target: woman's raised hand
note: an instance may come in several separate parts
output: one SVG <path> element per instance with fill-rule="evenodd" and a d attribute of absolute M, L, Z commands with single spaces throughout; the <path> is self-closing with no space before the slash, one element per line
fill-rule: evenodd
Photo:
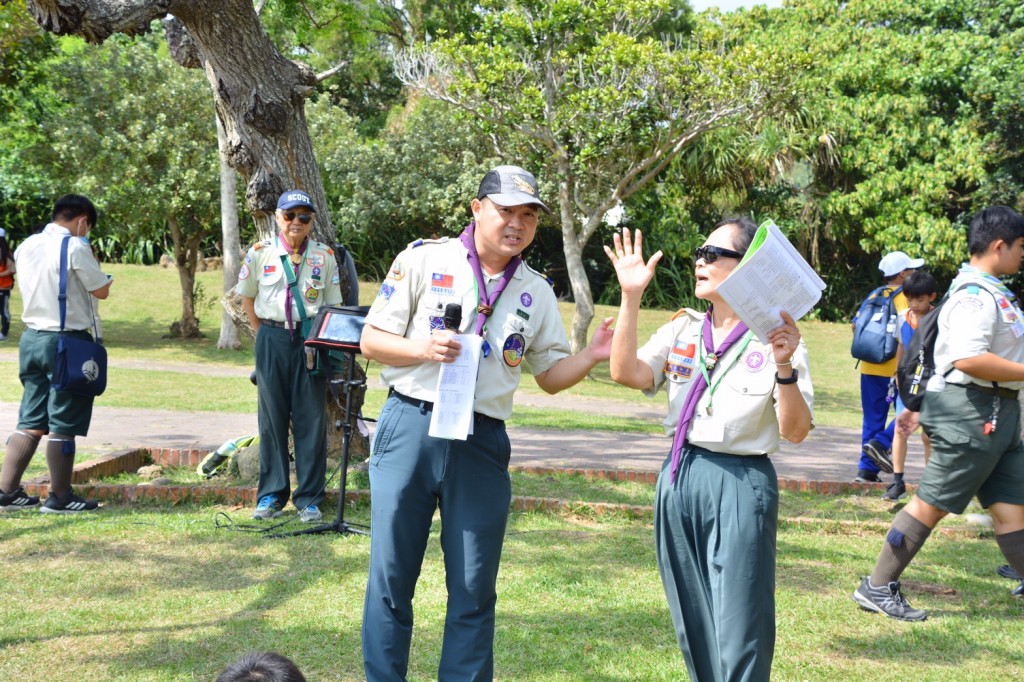
<path fill-rule="evenodd" d="M 629 229 L 624 227 L 620 236 L 617 232 L 613 236 L 613 249 L 605 244 L 604 249 L 615 269 L 619 284 L 623 294 L 629 294 L 642 293 L 653 277 L 656 265 L 664 254 L 659 250 L 645 263 L 642 256 L 642 234 L 639 229 L 635 231 L 635 239 L 631 237 Z"/>

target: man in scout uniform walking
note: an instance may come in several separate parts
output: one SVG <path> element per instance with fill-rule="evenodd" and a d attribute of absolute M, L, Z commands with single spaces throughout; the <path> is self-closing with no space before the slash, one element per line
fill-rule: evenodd
<path fill-rule="evenodd" d="M 62 241 L 68 236 L 65 334 L 91 340 L 89 329 L 93 323 L 92 299 L 107 299 L 112 278 L 102 272 L 90 249 L 82 240 L 97 223 L 97 211 L 92 202 L 82 195 L 67 194 L 55 201 L 50 223 L 39 233 L 28 237 L 15 252 L 19 288 L 23 301 L 23 321 L 26 327 L 19 344 L 19 375 L 24 388 L 17 429 L 8 439 L 0 479 L 0 510 L 9 511 L 39 506 L 39 498 L 25 493 L 19 483 L 37 448 L 42 436 L 48 434 L 46 456 L 50 477 L 48 498 L 40 508 L 40 512 L 65 514 L 96 510 L 98 503 L 73 494 L 71 486 L 75 451 L 75 437 L 88 435 L 94 398 L 54 389 L 51 385 L 54 360 L 61 323 L 59 297 Z"/>
<path fill-rule="evenodd" d="M 998 206 L 980 211 L 971 222 L 968 240 L 970 263 L 964 263 L 949 289 L 949 297 L 938 313 L 934 352 L 935 374 L 928 382 L 919 420 L 932 442 L 932 451 L 914 497 L 895 517 L 871 575 L 864 577 L 852 597 L 861 608 L 904 621 L 924 621 L 927 612 L 912 607 L 902 593 L 899 579 L 940 521 L 949 513 L 960 514 L 975 495 L 992 518 L 996 541 L 1006 560 L 1020 574 L 1024 574 L 1024 446 L 1021 439 L 1019 392 L 1024 385 L 1024 320 L 1015 296 L 999 279 L 1019 272 L 1024 254 L 1024 217 L 1008 207 Z M 896 424 L 906 436 L 917 426 L 918 414 L 905 409 Z"/>
<path fill-rule="evenodd" d="M 370 465 L 371 505 L 371 554 L 363 624 L 364 668 L 369 682 L 396 681 L 406 678 L 413 623 L 412 600 L 435 510 L 440 507 L 448 602 L 438 680 L 493 680 L 493 646 L 497 574 L 512 491 L 508 471 L 511 448 L 504 423 L 512 414 L 512 399 L 525 360 L 540 387 L 551 394 L 574 385 L 610 353 L 610 317 L 599 326 L 589 347 L 572 356 L 554 294 L 545 278 L 522 262 L 520 255 L 534 239 L 540 211 L 550 212 L 540 199 L 535 178 L 521 167 L 501 166 L 486 174 L 471 205 L 474 220 L 457 239 L 418 240 L 396 258 L 367 317 L 361 341 L 363 355 L 386 365 L 381 376 L 391 389 L 375 430 Z M 454 334 L 482 335 L 482 352 L 476 374 L 471 433 L 466 440 L 447 440 L 428 436 L 441 363 L 452 363 L 462 348 Z M 445 321 L 448 305 L 461 304 L 462 319 Z"/>
<path fill-rule="evenodd" d="M 256 243 L 249 249 L 239 273 L 238 288 L 250 325 L 256 333 L 255 360 L 258 391 L 258 418 L 260 441 L 260 474 L 257 494 L 258 502 L 253 518 L 261 520 L 279 516 L 289 498 L 290 488 L 288 450 L 289 425 L 293 424 L 297 487 L 291 496 L 302 522 L 317 522 L 323 517 L 319 507 L 323 499 L 326 464 L 326 378 L 312 375 L 306 361 L 303 319 L 312 319 L 322 305 L 339 305 L 342 299 L 334 251 L 326 245 L 309 238 L 315 210 L 309 195 L 301 190 L 291 190 L 281 195 L 275 215 L 280 232 L 274 238 Z"/>

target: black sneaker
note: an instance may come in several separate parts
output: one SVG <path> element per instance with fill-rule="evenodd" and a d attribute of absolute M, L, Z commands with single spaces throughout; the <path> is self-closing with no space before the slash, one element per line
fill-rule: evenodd
<path fill-rule="evenodd" d="M 924 611 L 912 608 L 900 590 L 900 581 L 893 581 L 882 587 L 875 587 L 870 584 L 869 577 L 865 577 L 852 595 L 853 599 L 863 610 L 882 613 L 892 618 L 905 621 L 925 621 L 928 614 Z"/>
<path fill-rule="evenodd" d="M 864 483 L 882 483 L 881 479 L 877 473 L 862 469 L 860 469 L 853 482 Z"/>
<path fill-rule="evenodd" d="M 893 467 L 891 457 L 891 452 L 875 439 L 869 439 L 862 447 L 863 452 L 883 473 L 893 473 Z"/>
<path fill-rule="evenodd" d="M 0 510 L 5 511 L 15 511 L 35 507 L 39 505 L 39 497 L 27 495 L 20 486 L 13 492 L 8 494 L 0 493 Z"/>
<path fill-rule="evenodd" d="M 906 488 L 905 483 L 901 482 L 893 481 L 882 496 L 882 499 L 892 501 L 897 501 L 906 496 Z"/>
<path fill-rule="evenodd" d="M 1011 591 L 1011 595 L 1015 597 L 1024 597 L 1024 580 L 1021 580 L 1019 585 Z"/>
<path fill-rule="evenodd" d="M 1008 564 L 1001 566 L 997 569 L 997 574 L 1003 577 L 1014 580 L 1024 580 L 1024 579 L 1013 567 Z"/>
<path fill-rule="evenodd" d="M 46 501 L 39 509 L 40 512 L 46 513 L 70 514 L 96 510 L 99 505 L 97 501 L 93 500 L 87 500 L 69 492 L 67 497 L 63 499 L 58 498 L 55 494 L 50 493 Z"/>

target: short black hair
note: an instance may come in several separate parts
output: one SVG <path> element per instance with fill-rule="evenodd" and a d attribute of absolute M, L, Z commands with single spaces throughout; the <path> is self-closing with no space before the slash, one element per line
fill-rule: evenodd
<path fill-rule="evenodd" d="M 98 217 L 97 210 L 91 201 L 85 196 L 74 194 L 66 194 L 57 199 L 54 205 L 51 220 L 57 220 L 68 221 L 83 216 L 85 216 L 90 227 L 95 227 Z"/>
<path fill-rule="evenodd" d="M 245 653 L 240 659 L 223 670 L 217 677 L 215 682 L 306 682 L 306 679 L 296 665 L 288 658 L 275 652 L 254 652 Z"/>
<path fill-rule="evenodd" d="M 980 210 L 973 218 L 970 225 L 968 237 L 969 254 L 973 256 L 984 253 L 994 241 L 1001 240 L 1008 245 L 1012 245 L 1017 239 L 1024 237 L 1024 217 L 1009 207 L 1003 206 L 996 206 Z"/>
<path fill-rule="evenodd" d="M 740 253 L 746 253 L 749 247 L 752 242 L 758 228 L 752 219 L 746 216 L 726 216 L 713 227 L 716 229 L 728 225 L 735 225 L 738 229 L 733 245 L 735 250 Z"/>
<path fill-rule="evenodd" d="M 937 293 L 938 287 L 936 279 L 928 272 L 920 270 L 915 270 L 907 276 L 902 285 L 902 291 L 906 297 L 911 297 L 928 296 L 932 294 Z"/>

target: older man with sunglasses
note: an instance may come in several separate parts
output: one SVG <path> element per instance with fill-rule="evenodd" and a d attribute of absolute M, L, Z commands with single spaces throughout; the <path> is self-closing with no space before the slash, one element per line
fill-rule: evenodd
<path fill-rule="evenodd" d="M 264 521 L 281 515 L 290 493 L 288 446 L 289 425 L 293 425 L 297 486 L 291 497 L 302 522 L 318 522 L 322 517 L 319 507 L 323 499 L 326 462 L 325 378 L 311 373 L 304 347 L 308 324 L 322 305 L 339 305 L 342 301 L 338 268 L 333 249 L 308 237 L 315 212 L 311 197 L 302 190 L 290 190 L 280 195 L 275 216 L 280 231 L 274 238 L 255 243 L 249 250 L 239 273 L 238 288 L 250 324 L 256 335 L 255 356 L 260 444 L 260 472 L 257 495 L 258 503 L 252 518 Z"/>

